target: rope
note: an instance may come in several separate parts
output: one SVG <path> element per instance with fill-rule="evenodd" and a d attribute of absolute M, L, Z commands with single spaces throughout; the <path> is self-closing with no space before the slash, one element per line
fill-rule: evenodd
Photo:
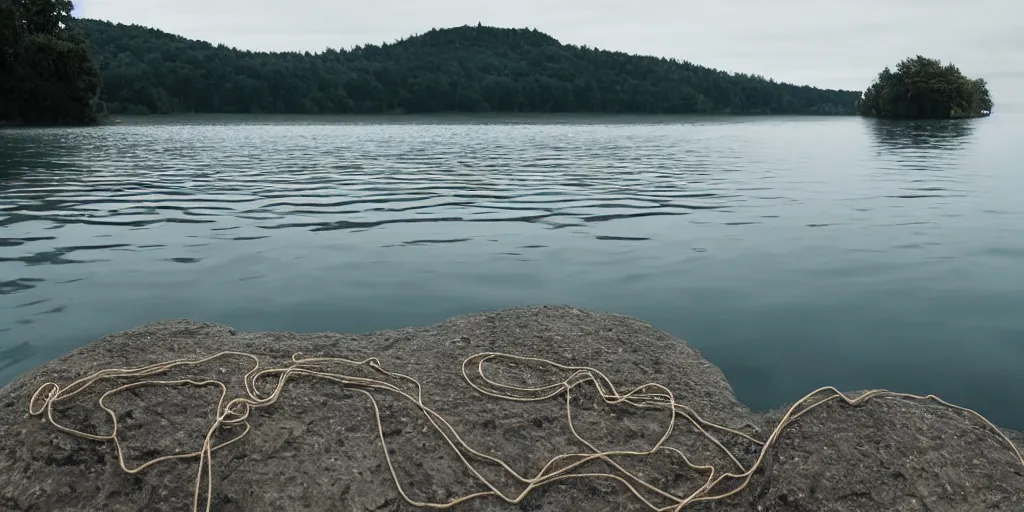
<path fill-rule="evenodd" d="M 342 358 L 292 356 L 290 365 L 262 369 L 257 355 L 228 350 L 202 359 L 179 359 L 138 368 L 101 370 L 63 387 L 50 381 L 41 385 L 29 400 L 29 414 L 44 417 L 56 430 L 92 441 L 113 442 L 121 469 L 133 475 L 162 462 L 184 459 L 199 459 L 194 489 L 193 512 L 211 511 L 213 491 L 213 453 L 241 440 L 252 430 L 248 420 L 254 410 L 273 405 L 280 399 L 286 383 L 293 377 L 311 377 L 332 381 L 368 397 L 373 408 L 378 437 L 389 470 L 399 493 L 411 506 L 445 510 L 467 501 L 491 495 L 514 505 L 523 501 L 533 490 L 558 481 L 581 478 L 610 479 L 619 482 L 651 510 L 661 512 L 678 511 L 695 502 L 721 500 L 744 490 L 782 433 L 795 420 L 826 403 L 839 401 L 855 407 L 874 399 L 930 400 L 975 418 L 1004 441 L 1024 468 L 1024 456 L 1009 438 L 978 412 L 943 401 L 934 395 L 920 396 L 876 389 L 852 398 L 831 387 L 818 388 L 794 404 L 782 417 L 766 440 L 759 440 L 743 432 L 704 420 L 688 406 L 678 402 L 669 388 L 650 382 L 621 393 L 603 373 L 593 368 L 563 365 L 544 359 L 489 352 L 474 355 L 463 361 L 462 376 L 477 392 L 493 398 L 521 402 L 538 402 L 564 395 L 569 428 L 575 438 L 591 451 L 564 453 L 551 458 L 534 476 L 521 475 L 500 459 L 473 449 L 440 414 L 424 404 L 422 387 L 417 379 L 384 369 L 376 357 L 358 361 Z M 116 413 L 104 402 L 111 396 L 139 388 L 156 386 L 217 387 L 220 391 L 215 419 L 207 430 L 201 448 L 195 452 L 161 456 L 130 468 L 126 463 Z M 414 404 L 453 450 L 467 470 L 486 490 L 460 496 L 445 502 L 425 502 L 410 497 L 397 474 L 387 446 L 379 405 L 371 391 L 388 391 Z M 661 437 L 646 450 L 600 450 L 578 433 L 573 422 L 571 402 L 574 389 L 583 384 L 593 385 L 605 403 L 668 411 L 670 418 Z M 702 485 L 683 497 L 653 485 L 616 462 L 613 457 L 652 455 L 661 451 L 677 457 L 689 468 L 707 476 Z M 54 406 L 71 398 L 101 381 L 137 379 L 104 392 L 97 401 L 112 423 L 110 434 L 87 433 L 61 424 L 54 418 Z M 245 395 L 228 400 L 228 385 L 221 380 L 161 379 L 156 377 L 181 367 L 192 367 L 227 357 L 248 358 L 253 366 L 244 376 Z M 681 416 L 731 460 L 735 468 L 724 469 L 692 463 L 679 449 L 666 445 Z M 545 365 L 570 374 L 566 379 L 537 387 L 516 386 L 491 380 L 485 372 L 485 363 L 500 361 Z M 479 472 L 474 462 L 485 461 L 500 466 L 507 476 L 525 485 L 518 494 L 505 493 Z M 755 462 L 745 466 L 715 434 L 736 436 L 760 447 Z M 415 393 L 410 393 L 387 381 L 329 371 L 336 364 L 370 368 L 374 373 L 414 385 Z M 593 461 L 602 461 L 613 469 L 607 472 L 576 471 Z M 214 443 L 217 433 L 238 428 L 242 430 L 221 443 Z M 270 393 L 261 393 L 258 383 L 276 378 Z M 482 385 L 469 376 L 472 367 Z"/>

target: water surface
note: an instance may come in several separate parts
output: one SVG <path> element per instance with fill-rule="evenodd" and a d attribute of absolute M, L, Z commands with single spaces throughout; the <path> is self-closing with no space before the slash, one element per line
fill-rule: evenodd
<path fill-rule="evenodd" d="M 949 123 L 889 123 L 850 118 L 630 118 L 576 117 L 355 119 L 223 117 L 129 119 L 125 124 L 88 129 L 0 130 L 0 384 L 95 337 L 150 321 L 182 317 L 225 323 L 244 330 L 365 331 L 431 323 L 458 314 L 524 304 L 563 303 L 638 316 L 689 341 L 724 370 L 742 402 L 758 410 L 780 406 L 821 385 L 933 393 L 980 411 L 1003 425 L 1024 430 L 1024 206 L 1020 150 L 1024 117 L 998 115 L 988 119 Z"/>

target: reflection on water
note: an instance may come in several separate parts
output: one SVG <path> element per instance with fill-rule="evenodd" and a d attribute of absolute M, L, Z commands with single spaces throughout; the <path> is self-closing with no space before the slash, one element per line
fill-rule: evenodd
<path fill-rule="evenodd" d="M 0 383 L 100 335 L 150 321 L 181 317 L 226 323 L 245 330 L 362 331 L 430 323 L 456 314 L 524 304 L 565 303 L 639 316 L 688 340 L 725 371 L 741 400 L 755 408 L 777 407 L 823 384 L 852 389 L 879 387 L 940 395 L 979 409 L 1005 425 L 1024 428 L 1024 408 L 1007 407 L 1024 384 L 1018 361 L 1024 360 L 1024 238 L 1013 119 L 1001 118 L 949 123 L 881 122 L 849 118 L 695 118 L 544 120 L 417 118 L 409 122 L 290 120 L 197 117 L 183 122 L 163 118 L 89 129 L 0 131 Z"/>
<path fill-rule="evenodd" d="M 874 119 L 865 121 L 870 125 L 875 139 L 875 144 L 881 148 L 895 150 L 929 151 L 942 150 L 959 150 L 971 142 L 971 136 L 977 123 L 985 121 L 972 119 L 942 121 L 938 120 L 886 120 Z"/>

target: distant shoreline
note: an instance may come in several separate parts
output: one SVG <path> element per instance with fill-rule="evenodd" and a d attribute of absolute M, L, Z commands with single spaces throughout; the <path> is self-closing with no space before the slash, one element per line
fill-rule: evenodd
<path fill-rule="evenodd" d="M 320 117 L 377 117 L 384 118 L 393 117 L 397 118 L 412 117 L 526 117 L 530 116 L 547 117 L 645 117 L 653 118 L 662 117 L 860 117 L 855 114 L 785 113 L 742 113 L 720 112 L 664 113 L 632 112 L 601 112 L 597 111 L 561 112 L 526 111 L 522 112 L 473 112 L 447 111 L 445 112 L 392 112 L 370 113 L 261 113 L 193 112 L 108 114 L 111 118 L 124 117 L 149 118 L 160 117 L 193 116 L 271 116 Z"/>
<path fill-rule="evenodd" d="M 760 114 L 738 113 L 696 113 L 674 114 L 581 112 L 559 113 L 535 112 L 500 112 L 482 113 L 460 112 L 444 112 L 440 113 L 357 113 L 335 114 L 243 113 L 178 113 L 156 114 L 110 114 L 92 123 L 84 124 L 23 124 L 0 121 L 1 130 L 63 128 L 87 128 L 158 123 L 162 121 L 268 121 L 332 122 L 345 123 L 388 121 L 411 124 L 439 121 L 475 123 L 486 124 L 492 122 L 525 123 L 548 123 L 571 122 L 582 124 L 630 123 L 636 120 L 645 124 L 673 123 L 680 120 L 725 121 L 751 118 L 800 119 L 854 118 L 887 123 L 920 122 L 969 122 L 976 119 L 985 119 L 993 115 L 960 118 L 947 120 L 925 119 L 898 119 L 865 117 L 853 114 Z"/>
<path fill-rule="evenodd" d="M 498 112 L 484 113 L 462 112 L 440 112 L 436 113 L 333 113 L 311 114 L 269 113 L 177 113 L 155 114 L 110 114 L 92 123 L 71 125 L 63 124 L 34 124 L 0 123 L 0 129 L 37 128 L 84 128 L 130 124 L 134 121 L 144 122 L 149 121 L 191 119 L 197 120 L 222 118 L 226 119 L 311 120 L 364 121 L 382 120 L 405 121 L 431 120 L 498 121 L 503 120 L 525 122 L 572 120 L 577 121 L 606 121 L 612 119 L 624 121 L 636 119 L 648 122 L 661 120 L 670 121 L 681 119 L 705 119 L 780 118 L 843 118 L 860 117 L 853 114 L 797 114 L 703 113 L 667 114 L 583 112 L 552 113 L 546 112 Z"/>

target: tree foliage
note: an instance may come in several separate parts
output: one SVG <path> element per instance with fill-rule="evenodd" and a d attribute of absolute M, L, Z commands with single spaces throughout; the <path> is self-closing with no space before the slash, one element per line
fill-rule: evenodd
<path fill-rule="evenodd" d="M 727 113 L 853 114 L 860 93 L 777 83 L 759 76 L 727 73 L 685 62 L 565 45 L 535 30 L 467 26 L 433 31 L 389 44 L 358 46 L 345 50 L 329 49 L 320 53 L 263 53 L 239 50 L 191 40 L 152 29 L 90 20 L 75 20 L 90 41 L 104 82 L 103 98 L 111 112 L 148 113 L 196 112 L 215 113 L 281 113 L 490 112 Z"/>
<path fill-rule="evenodd" d="M 875 82 L 865 92 L 858 105 L 858 114 L 871 117 L 892 118 L 941 119 L 976 117 L 988 114 L 994 108 L 985 79 L 971 79 L 963 75 L 959 69 L 951 63 L 944 65 L 938 60 L 918 56 L 900 61 L 894 73 L 887 67 L 878 76 Z"/>
<path fill-rule="evenodd" d="M 68 27 L 73 7 L 71 0 L 0 0 L 0 123 L 57 124 L 83 124 L 95 121 L 94 103 L 100 88 L 99 74 L 91 61 L 85 40 L 72 28 Z"/>

